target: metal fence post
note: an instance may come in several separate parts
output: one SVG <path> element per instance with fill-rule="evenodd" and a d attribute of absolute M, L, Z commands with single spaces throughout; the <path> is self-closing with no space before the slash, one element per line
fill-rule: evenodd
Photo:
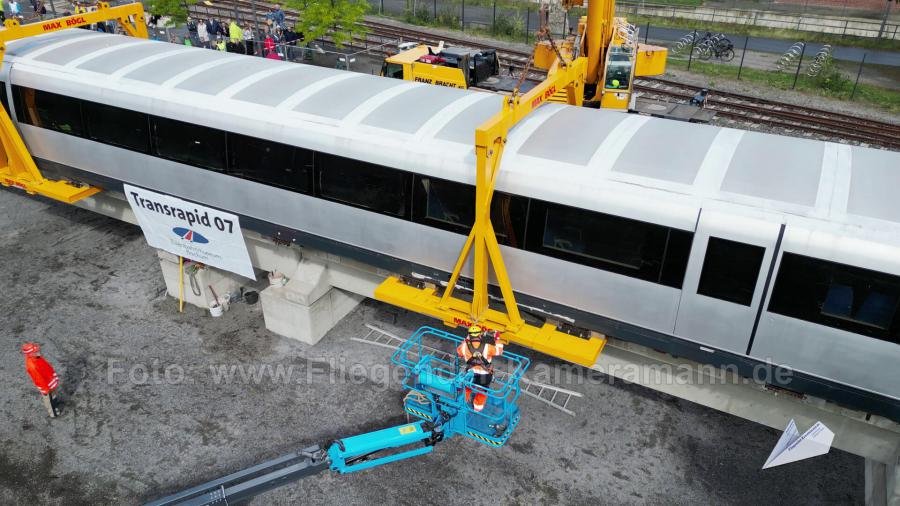
<path fill-rule="evenodd" d="M 645 44 L 649 43 L 648 42 L 649 33 L 650 27 L 650 21 L 648 21 L 646 25 L 645 36 Z"/>
<path fill-rule="evenodd" d="M 493 16 L 491 28 L 491 33 L 494 34 L 496 33 L 496 25 L 497 5 L 496 0 L 494 0 L 493 3 Z"/>
<path fill-rule="evenodd" d="M 380 14 L 384 15 L 384 0 L 381 0 L 380 5 Z"/>
<path fill-rule="evenodd" d="M 695 46 L 697 35 L 697 31 L 698 30 L 694 29 L 691 44 L 691 48 L 689 56 L 689 60 L 687 68 L 688 72 L 690 70 L 692 62 L 693 53 Z"/>
<path fill-rule="evenodd" d="M 743 65 L 746 52 L 748 46 L 749 36 L 745 36 L 745 42 L 743 48 L 742 55 L 741 59 L 737 76 L 737 79 L 740 80 Z"/>
<path fill-rule="evenodd" d="M 462 0 L 461 5 L 461 30 L 464 31 L 465 29 L 465 0 Z"/>
<path fill-rule="evenodd" d="M 797 82 L 805 53 L 806 42 L 802 42 L 803 46 L 797 67 L 794 80 L 791 89 L 794 90 Z"/>
<path fill-rule="evenodd" d="M 866 59 L 867 53 L 864 53 L 859 66 L 858 72 L 850 98 L 850 101 L 854 99 L 857 88 L 863 67 L 864 63 Z"/>
<path fill-rule="evenodd" d="M 530 21 L 530 7 L 527 8 L 526 17 L 525 38 L 525 43 L 527 44 L 529 43 Z"/>

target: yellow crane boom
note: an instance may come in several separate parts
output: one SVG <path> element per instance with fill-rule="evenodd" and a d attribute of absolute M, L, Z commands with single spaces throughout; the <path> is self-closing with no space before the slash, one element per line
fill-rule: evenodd
<path fill-rule="evenodd" d="M 559 92 L 564 92 L 569 104 L 580 106 L 582 102 L 587 59 L 578 58 L 571 62 L 559 61 L 559 66 L 546 80 L 523 95 L 515 93 L 504 101 L 501 111 L 478 127 L 475 134 L 476 156 L 477 160 L 476 173 L 475 221 L 459 256 L 443 294 L 438 293 L 437 287 L 413 287 L 392 275 L 374 290 L 376 299 L 414 311 L 438 318 L 451 327 L 476 324 L 486 329 L 500 331 L 502 339 L 532 348 L 547 354 L 587 366 L 593 365 L 606 342 L 605 336 L 595 335 L 586 339 L 559 331 L 554 324 L 546 323 L 539 327 L 527 324 L 521 316 L 490 218 L 491 201 L 500 167 L 500 162 L 509 131 L 516 124 Z M 454 296 L 456 285 L 470 255 L 473 259 L 473 291 L 471 301 Z M 488 279 L 491 265 L 506 308 L 506 313 L 489 307 Z"/>
<path fill-rule="evenodd" d="M 71 204 L 101 191 L 95 187 L 75 185 L 69 182 L 49 180 L 42 175 L 10 117 L 7 111 L 0 108 L 0 165 L 0 185 L 19 188 L 30 194 L 36 194 Z M 7 19 L 4 24 L 4 29 L 0 30 L 0 63 L 5 55 L 7 42 L 52 32 L 114 20 L 131 36 L 144 38 L 148 37 L 143 7 L 140 3 L 135 3 L 112 7 L 108 3 L 99 2 L 96 11 L 22 25 L 17 19 Z"/>

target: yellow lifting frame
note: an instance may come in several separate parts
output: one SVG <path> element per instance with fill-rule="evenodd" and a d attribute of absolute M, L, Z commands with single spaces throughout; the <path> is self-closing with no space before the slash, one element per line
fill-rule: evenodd
<path fill-rule="evenodd" d="M 502 110 L 477 128 L 475 135 L 477 165 L 476 182 L 475 220 L 443 294 L 439 296 L 435 287 L 416 288 L 395 277 L 390 277 L 375 289 L 375 298 L 410 310 L 438 318 L 451 327 L 475 324 L 487 329 L 500 331 L 503 339 L 557 357 L 586 366 L 592 366 L 606 343 L 606 336 L 594 335 L 588 340 L 562 332 L 549 322 L 539 327 L 526 324 L 520 314 L 491 220 L 491 202 L 509 130 L 559 91 L 565 90 L 568 104 L 582 106 L 587 59 L 580 57 L 571 62 L 556 62 L 549 72 L 546 80 L 523 95 L 515 93 L 503 102 Z M 471 253 L 473 253 L 473 292 L 471 302 L 453 296 L 454 288 Z M 488 290 L 489 266 L 493 266 L 494 275 L 505 305 L 506 313 L 490 308 Z"/>
<path fill-rule="evenodd" d="M 100 192 L 98 188 L 87 186 L 81 186 L 64 181 L 47 180 L 40 172 L 20 135 L 7 112 L 0 107 L 0 141 L 2 148 L 0 155 L 0 185 L 17 187 L 31 194 L 36 194 L 68 203 L 72 203 Z M 34 36 L 111 20 L 116 20 L 129 36 L 148 38 L 143 6 L 139 3 L 135 3 L 112 7 L 108 3 L 98 2 L 96 11 L 22 25 L 15 19 L 6 20 L 4 24 L 5 29 L 0 30 L 0 63 L 5 55 L 7 42 Z"/>

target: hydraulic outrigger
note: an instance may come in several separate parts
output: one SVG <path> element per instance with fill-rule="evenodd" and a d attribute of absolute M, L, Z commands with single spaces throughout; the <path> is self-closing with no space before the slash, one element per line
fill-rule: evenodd
<path fill-rule="evenodd" d="M 491 201 L 500 167 L 500 162 L 510 129 L 533 111 L 559 93 L 565 93 L 569 105 L 581 106 L 584 94 L 582 87 L 585 81 L 586 59 L 580 57 L 569 62 L 560 56 L 546 80 L 521 96 L 516 89 L 504 102 L 501 111 L 478 127 L 475 134 L 477 164 L 476 177 L 475 221 L 443 293 L 439 293 L 436 286 L 413 286 L 394 276 L 389 277 L 375 289 L 375 299 L 440 319 L 450 327 L 476 324 L 486 329 L 500 332 L 503 339 L 585 366 L 593 365 L 606 342 L 606 337 L 595 334 L 587 339 L 562 332 L 551 323 L 545 323 L 540 327 L 527 324 L 521 316 L 491 221 Z M 473 290 L 471 301 L 455 297 L 454 292 L 471 252 L 474 259 L 472 272 Z M 506 309 L 505 313 L 489 307 L 489 266 L 493 266 L 494 275 Z"/>
<path fill-rule="evenodd" d="M 0 185 L 18 187 L 30 194 L 36 194 L 68 203 L 73 203 L 100 192 L 99 188 L 80 185 L 65 181 L 56 181 L 45 178 L 39 170 L 19 133 L 12 122 L 7 111 L 0 108 L 0 143 L 2 147 L 0 154 Z M 108 3 L 99 2 L 96 11 L 22 25 L 17 19 L 9 19 L 4 22 L 4 30 L 0 30 L 0 63 L 5 55 L 7 42 L 34 36 L 111 20 L 116 20 L 129 36 L 148 38 L 143 7 L 140 3 L 135 3 L 112 7 Z"/>

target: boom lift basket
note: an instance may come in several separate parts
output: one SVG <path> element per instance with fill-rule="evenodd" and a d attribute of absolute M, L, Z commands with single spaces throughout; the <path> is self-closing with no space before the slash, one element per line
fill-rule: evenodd
<path fill-rule="evenodd" d="M 440 417 L 448 418 L 449 427 L 444 428 L 444 434 L 460 434 L 486 445 L 494 447 L 503 446 L 519 422 L 520 416 L 517 402 L 521 393 L 519 381 L 531 363 L 528 358 L 507 351 L 493 360 L 493 369 L 504 371 L 502 378 L 495 376 L 493 383 L 486 387 L 475 384 L 472 371 L 467 372 L 459 360 L 452 361 L 440 357 L 433 350 L 448 350 L 448 354 L 455 355 L 456 348 L 464 339 L 448 332 L 429 327 L 422 327 L 393 354 L 391 361 L 405 370 L 403 386 L 410 391 L 404 401 L 404 408 L 407 413 L 428 422 L 441 423 Z M 480 393 L 485 395 L 487 399 L 483 411 L 476 411 L 467 400 L 467 389 L 473 395 Z"/>

